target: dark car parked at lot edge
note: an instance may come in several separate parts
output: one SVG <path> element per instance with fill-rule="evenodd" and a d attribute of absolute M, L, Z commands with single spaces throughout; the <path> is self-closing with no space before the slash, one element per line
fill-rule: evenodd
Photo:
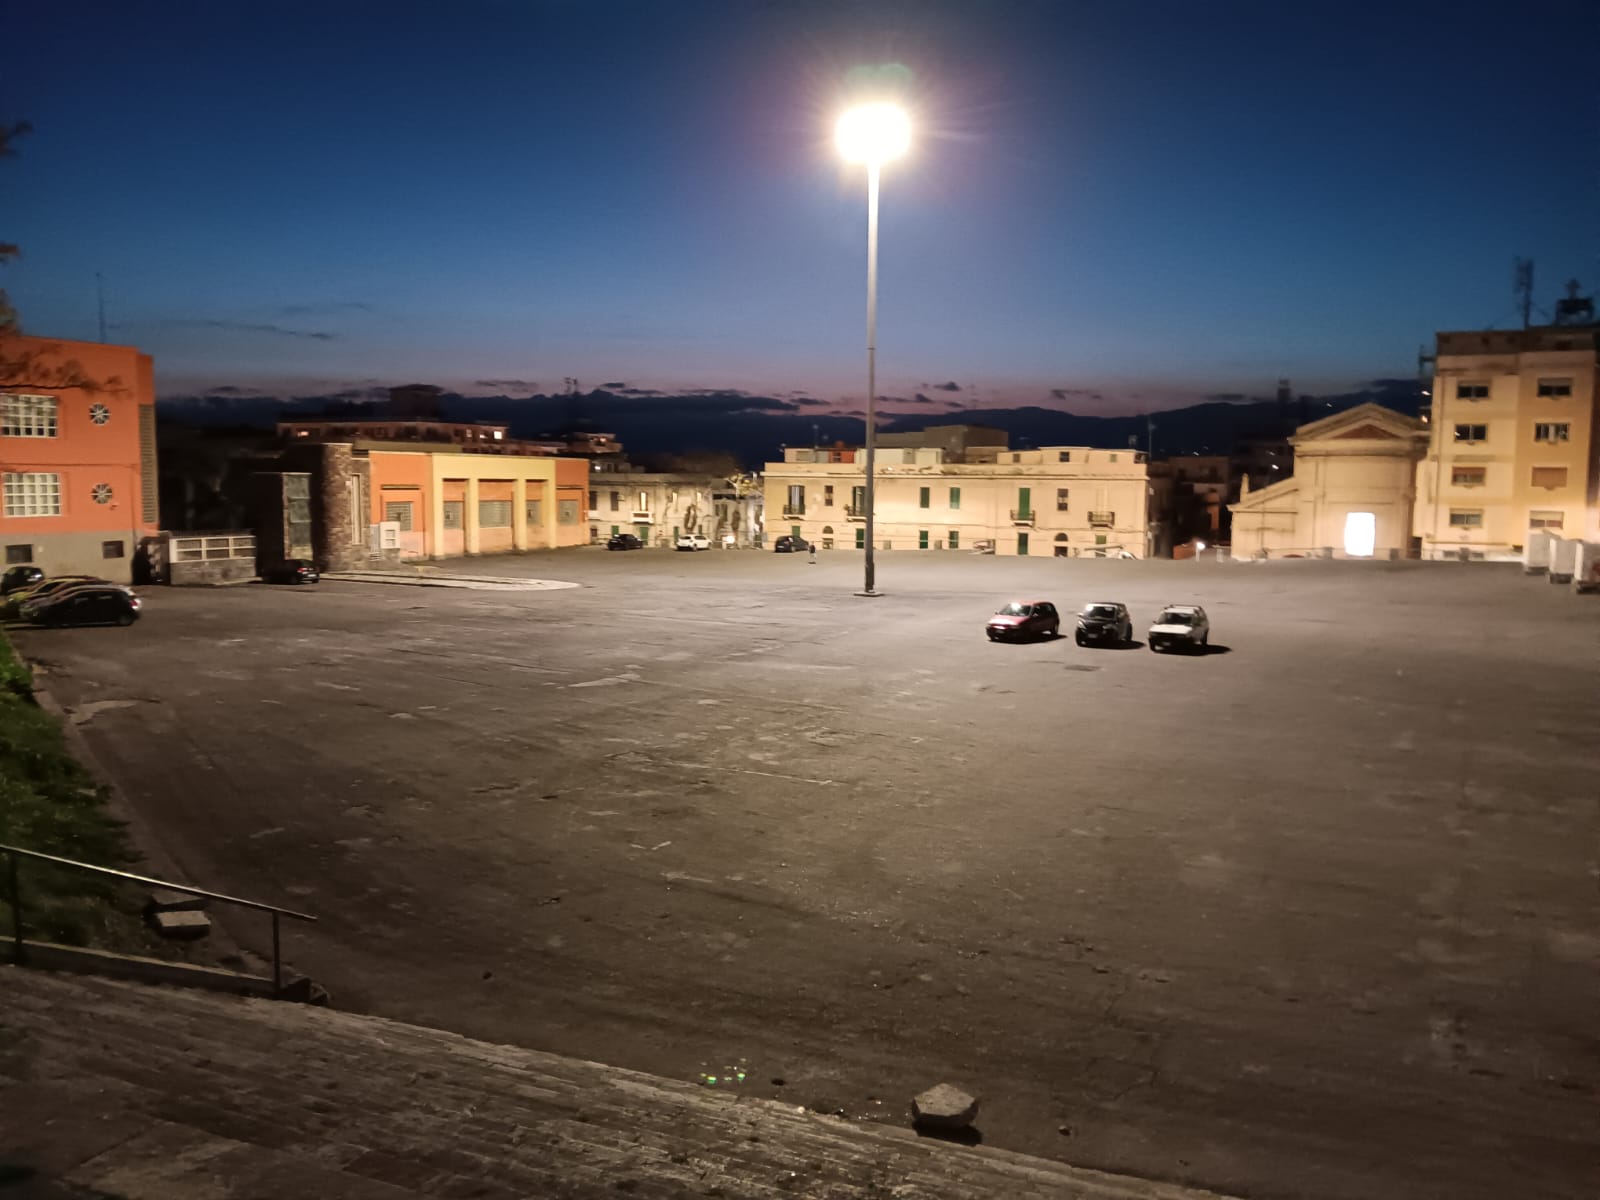
<path fill-rule="evenodd" d="M 1074 637 L 1079 646 L 1091 643 L 1111 643 L 1128 644 L 1133 638 L 1131 616 L 1125 605 L 1115 602 L 1090 602 L 1077 615 L 1077 629 Z"/>
<path fill-rule="evenodd" d="M 279 584 L 313 584 L 319 582 L 321 576 L 313 563 L 307 560 L 297 559 L 290 559 L 262 570 L 261 577 L 263 582 Z"/>
<path fill-rule="evenodd" d="M 15 591 L 35 585 L 44 579 L 44 572 L 39 567 L 30 565 L 21 565 L 8 568 L 0 579 L 0 595 L 7 595 Z"/>
<path fill-rule="evenodd" d="M 640 538 L 632 534 L 619 533 L 610 537 L 606 544 L 608 550 L 634 550 L 643 548 L 643 543 Z"/>
<path fill-rule="evenodd" d="M 810 544 L 802 538 L 785 535 L 776 539 L 774 546 L 774 553 L 806 553 L 811 549 Z"/>
<path fill-rule="evenodd" d="M 989 619 L 986 628 L 987 637 L 992 641 L 1015 638 L 1058 636 L 1060 631 L 1060 616 L 1053 603 L 1044 601 L 1013 602 L 1004 606 Z"/>
<path fill-rule="evenodd" d="M 125 626 L 132 625 L 140 616 L 141 600 L 129 590 L 119 586 L 85 585 L 64 592 L 31 610 L 27 617 L 35 624 L 51 626 L 71 626 L 113 624 Z"/>

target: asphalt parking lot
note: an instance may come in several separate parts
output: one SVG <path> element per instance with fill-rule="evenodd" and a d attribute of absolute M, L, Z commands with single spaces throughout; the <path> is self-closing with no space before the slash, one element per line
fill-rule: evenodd
<path fill-rule="evenodd" d="M 857 599 L 859 558 L 582 550 L 474 562 L 471 571 L 574 580 L 573 590 L 496 592 L 328 582 L 316 587 L 149 592 L 138 626 L 15 635 L 180 869 L 197 883 L 317 912 L 322 923 L 289 939 L 288 955 L 346 1006 L 810 1105 L 857 1119 L 903 1120 L 910 1094 L 945 1079 L 980 1094 L 985 1142 L 1101 1168 L 1264 1197 L 1563 1197 L 1595 1194 L 1600 1093 L 1600 738 L 1600 604 L 1504 567 L 1456 564 L 1122 562 L 889 554 L 880 559 L 880 599 Z M 1214 626 L 1207 656 L 985 641 L 985 616 L 1013 599 L 1123 600 L 1142 629 L 1166 601 L 1205 604 Z M 261 930 L 229 926 L 259 950 Z"/>

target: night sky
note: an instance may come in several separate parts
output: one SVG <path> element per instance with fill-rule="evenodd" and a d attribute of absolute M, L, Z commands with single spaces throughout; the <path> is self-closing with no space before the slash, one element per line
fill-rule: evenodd
<path fill-rule="evenodd" d="M 859 67 L 890 63 L 917 121 L 913 156 L 885 170 L 880 313 L 880 392 L 962 406 L 1042 404 L 1107 415 L 1170 407 L 1218 394 L 1268 395 L 1280 375 L 1315 393 L 1408 374 L 1433 330 L 1513 324 L 1512 258 L 1536 258 L 1541 309 L 1571 275 L 1597 286 L 1600 109 L 1592 80 L 1598 21 L 1591 3 L 1377 5 L 1068 2 L 862 3 L 555 0 L 274 0 L 11 0 L 0 5 L 0 119 L 34 124 L 17 157 L 0 163 L 0 237 L 24 249 L 2 278 L 30 333 L 96 338 L 96 272 L 103 273 L 110 337 L 154 353 L 164 396 L 233 388 L 293 397 L 421 380 L 471 394 L 559 392 L 565 379 L 644 392 L 731 388 L 859 408 L 864 388 L 865 175 L 837 162 L 831 123 Z"/>

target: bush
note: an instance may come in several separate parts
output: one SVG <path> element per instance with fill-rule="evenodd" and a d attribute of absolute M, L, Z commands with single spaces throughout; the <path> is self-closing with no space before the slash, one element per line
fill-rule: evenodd
<path fill-rule="evenodd" d="M 123 826 L 106 812 L 104 791 L 68 750 L 58 722 L 33 702 L 31 674 L 0 634 L 0 843 L 109 867 L 126 867 L 132 860 Z M 130 916 L 128 890 L 115 880 L 23 859 L 19 861 L 24 932 L 31 937 L 77 945 L 122 941 Z M 12 929 L 8 885 L 0 881 L 0 937 Z"/>

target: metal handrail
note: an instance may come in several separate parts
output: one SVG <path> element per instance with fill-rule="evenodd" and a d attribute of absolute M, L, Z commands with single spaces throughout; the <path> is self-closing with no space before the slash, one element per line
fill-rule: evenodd
<path fill-rule="evenodd" d="M 17 863 L 19 856 L 52 863 L 90 873 L 114 877 L 230 904 L 271 914 L 272 928 L 274 995 L 283 991 L 280 943 L 280 916 L 315 923 L 316 917 L 282 907 L 232 896 L 184 884 L 180 884 L 1 843 L 0 852 L 6 855 L 8 863 L 9 898 L 12 910 L 13 963 L 22 964 L 26 957 L 22 933 L 22 905 Z"/>

